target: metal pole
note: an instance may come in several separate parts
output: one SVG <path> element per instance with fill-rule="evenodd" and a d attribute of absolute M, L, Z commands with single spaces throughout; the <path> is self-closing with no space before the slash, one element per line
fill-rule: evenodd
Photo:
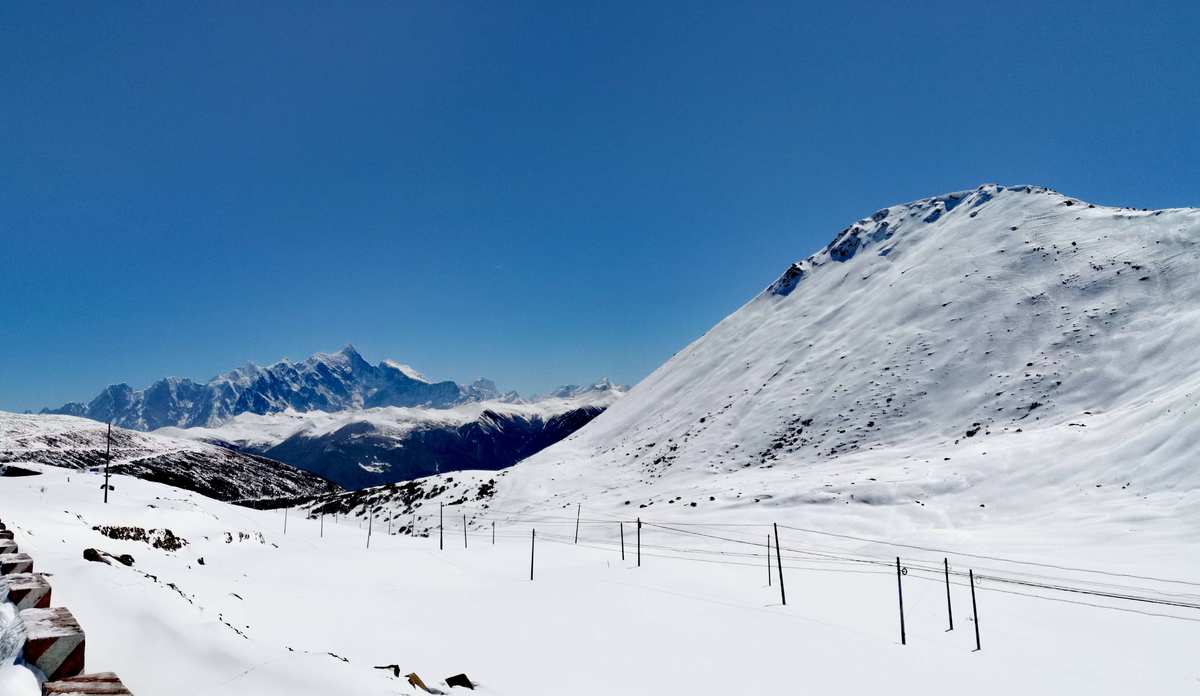
<path fill-rule="evenodd" d="M 901 577 L 902 577 L 900 558 L 896 556 L 896 574 L 898 591 L 899 605 L 901 641 L 902 645 L 906 645 L 906 637 L 904 616 L 903 597 Z"/>
<path fill-rule="evenodd" d="M 773 523 L 775 539 L 776 563 L 779 575 L 780 582 L 781 598 L 782 604 L 786 607 L 786 596 L 784 582 L 783 569 L 781 560 L 779 539 L 778 534 L 778 528 L 777 523 Z"/>
<path fill-rule="evenodd" d="M 372 510 L 370 513 L 368 525 L 368 532 L 366 544 L 366 548 L 369 549 L 373 524 L 373 519 L 374 515 Z"/>
<path fill-rule="evenodd" d="M 111 431 L 112 425 L 111 420 L 108 423 L 106 439 L 106 452 L 105 469 L 104 492 L 104 503 L 108 504 L 109 480 L 109 467 L 111 460 Z"/>
<path fill-rule="evenodd" d="M 641 568 L 641 554 L 640 533 L 642 525 L 639 517 L 637 520 L 637 567 Z"/>
<path fill-rule="evenodd" d="M 323 512 L 320 516 L 320 537 L 323 538 L 323 523 L 324 517 Z"/>
<path fill-rule="evenodd" d="M 578 543 L 579 531 L 580 518 L 581 510 L 581 504 L 577 504 L 577 516 L 575 528 L 575 534 L 574 543 L 577 544 Z"/>
<path fill-rule="evenodd" d="M 467 542 L 468 544 L 467 535 L 467 519 L 465 513 L 463 515 L 463 528 L 464 548 L 467 548 Z"/>
<path fill-rule="evenodd" d="M 944 558 L 945 583 L 946 589 L 947 606 L 949 625 L 948 631 L 954 630 L 953 614 L 952 609 L 948 563 L 948 559 Z"/>
<path fill-rule="evenodd" d="M 620 540 L 621 558 L 623 562 L 625 559 L 625 549 L 623 527 L 623 522 L 620 522 Z"/>
<path fill-rule="evenodd" d="M 439 549 L 444 550 L 444 503 L 439 503 Z"/>
<path fill-rule="evenodd" d="M 976 601 L 975 592 L 975 586 L 973 574 L 973 570 L 969 570 L 973 614 L 974 620 L 974 626 L 976 641 L 976 651 L 981 650 L 979 631 L 979 626 Z"/>
<path fill-rule="evenodd" d="M 287 516 L 288 510 L 285 506 L 284 511 L 283 534 L 286 535 L 287 529 Z"/>
<path fill-rule="evenodd" d="M 492 533 L 492 540 L 491 538 L 492 545 L 495 545 L 495 521 L 491 521 Z"/>
<path fill-rule="evenodd" d="M 536 529 L 531 529 L 531 550 L 530 573 L 530 580 L 532 581 L 534 578 L 534 559 L 536 536 Z"/>

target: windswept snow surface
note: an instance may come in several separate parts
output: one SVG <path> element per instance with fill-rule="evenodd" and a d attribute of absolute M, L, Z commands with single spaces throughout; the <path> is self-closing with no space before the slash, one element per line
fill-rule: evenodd
<path fill-rule="evenodd" d="M 440 680 L 463 671 L 482 685 L 477 693 L 507 696 L 733 694 L 867 693 L 1004 695 L 1023 693 L 1116 695 L 1193 693 L 1200 677 L 1193 650 L 1200 632 L 1196 611 L 1144 604 L 1121 610 L 1099 608 L 1111 600 L 1071 594 L 1048 600 L 1008 593 L 1022 588 L 983 581 L 977 591 L 983 651 L 975 653 L 969 591 L 956 575 L 953 590 L 956 630 L 946 632 L 945 588 L 937 576 L 917 571 L 917 552 L 905 552 L 906 647 L 899 643 L 895 573 L 890 567 L 828 562 L 792 550 L 792 546 L 836 551 L 844 545 L 783 530 L 788 605 L 781 606 L 777 579 L 768 587 L 763 550 L 644 526 L 642 568 L 637 568 L 634 526 L 626 525 L 626 561 L 621 560 L 617 523 L 584 513 L 579 545 L 572 545 L 574 514 L 511 519 L 467 505 L 446 508 L 445 550 L 438 550 L 438 537 L 389 536 L 385 517 L 374 519 L 370 547 L 363 518 L 307 519 L 291 509 L 284 534 L 284 512 L 247 510 L 149 482 L 119 478 L 110 505 L 101 504 L 94 477 L 34 464 L 42 476 L 0 479 L 0 511 L 19 543 L 51 577 L 56 604 L 69 607 L 88 633 L 87 669 L 116 671 L 135 693 L 168 696 L 222 695 L 295 696 L 419 694 L 405 682 L 372 667 L 394 664 L 453 694 Z M 1197 556 L 1174 554 L 1172 544 L 1146 540 L 1130 554 L 1099 554 L 1088 561 L 1170 576 L 1196 576 Z M 171 530 L 189 543 L 173 554 L 138 542 L 112 540 L 91 529 L 97 525 L 130 525 Z M 1160 596 L 1196 596 L 1194 587 L 1098 575 L 1091 580 L 1111 586 L 1153 586 Z M 133 568 L 89 563 L 80 557 L 86 546 L 135 556 Z M 729 527 L 718 514 L 702 532 L 726 537 L 763 539 L 768 528 Z M 1009 530 L 1010 548 L 1043 549 L 1040 529 Z M 529 581 L 530 527 L 537 527 L 535 580 Z M 976 570 L 1019 572 L 1002 562 L 977 560 Z M 473 519 L 467 548 L 463 548 L 462 513 Z M 1024 571 L 1039 576 L 1066 572 L 1034 567 Z M 491 543 L 490 520 L 499 520 L 495 547 Z M 1087 556 L 1071 549 L 1059 561 Z"/>

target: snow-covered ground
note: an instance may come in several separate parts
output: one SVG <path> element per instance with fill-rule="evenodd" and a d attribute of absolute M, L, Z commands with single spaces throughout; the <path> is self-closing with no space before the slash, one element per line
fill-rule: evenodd
<path fill-rule="evenodd" d="M 55 604 L 70 607 L 88 633 L 88 670 L 116 670 L 135 693 L 191 696 L 211 694 L 302 695 L 420 693 L 378 666 L 396 664 L 403 674 L 416 671 L 429 685 L 463 671 L 487 694 L 756 694 L 833 693 L 1010 694 L 1014 693 L 1185 694 L 1200 688 L 1200 665 L 1193 654 L 1200 635 L 1200 611 L 982 580 L 977 590 L 983 651 L 975 652 L 970 594 L 958 574 L 952 580 L 955 631 L 947 631 L 945 588 L 936 569 L 945 555 L 795 531 L 811 521 L 779 508 L 788 604 L 781 607 L 777 577 L 768 587 L 765 549 L 711 537 L 766 543 L 769 526 L 746 526 L 730 515 L 685 515 L 677 508 L 644 514 L 642 568 L 635 563 L 635 527 L 625 525 L 626 561 L 621 561 L 618 522 L 584 508 L 579 546 L 573 545 L 574 510 L 518 519 L 476 508 L 447 507 L 444 551 L 436 537 L 388 536 L 386 520 L 375 520 L 369 549 L 363 519 L 344 519 L 312 520 L 290 511 L 284 534 L 284 513 L 247 510 L 144 481 L 120 479 L 111 504 L 100 503 L 95 477 L 36 464 L 43 476 L 0 479 L 0 514 L 41 571 L 52 573 Z M 1051 563 L 1054 568 L 948 554 L 954 572 L 973 567 L 982 575 L 1075 585 L 1178 602 L 1200 601 L 1198 586 L 1069 570 L 1065 566 L 1093 567 L 1167 579 L 1200 577 L 1200 555 L 1158 537 L 1093 546 L 1064 546 L 1034 523 L 1007 528 L 1003 545 L 963 534 L 959 541 L 974 552 Z M 169 528 L 189 544 L 170 554 L 139 542 L 112 540 L 91 529 L 101 524 Z M 900 645 L 894 568 L 842 559 L 877 559 L 883 564 L 903 555 L 907 644 Z M 86 546 L 135 556 L 134 568 L 88 563 L 80 555 Z M 895 534 L 917 544 L 943 539 L 901 528 Z M 529 581 L 530 531 L 537 528 L 535 581 Z M 463 549 L 461 514 L 473 518 L 468 547 Z M 840 533 L 863 533 L 863 524 L 837 525 Z M 496 545 L 491 544 L 491 521 L 498 521 Z"/>

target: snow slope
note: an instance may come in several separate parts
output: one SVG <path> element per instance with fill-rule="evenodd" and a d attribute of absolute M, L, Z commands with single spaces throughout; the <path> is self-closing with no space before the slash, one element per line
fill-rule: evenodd
<path fill-rule="evenodd" d="M 793 265 L 766 290 L 669 360 L 586 428 L 498 477 L 494 505 L 509 510 L 579 503 L 605 510 L 684 504 L 764 518 L 795 509 L 828 526 L 856 516 L 875 528 L 974 530 L 1037 523 L 1075 539 L 1155 531 L 1194 545 L 1200 525 L 1200 469 L 1194 462 L 1200 443 L 1200 375 L 1193 366 L 1200 331 L 1200 210 L 1151 211 L 1094 206 L 1044 188 L 990 186 L 885 208 L 842 231 L 825 249 Z"/>
<path fill-rule="evenodd" d="M 170 484 L 223 500 L 309 495 L 339 490 L 328 481 L 280 462 L 195 441 L 127 430 L 114 427 L 112 431 L 112 456 L 111 473 L 121 473 Z M 105 462 L 107 442 L 107 425 L 74 416 L 17 414 L 0 411 L 0 462 L 34 461 L 79 470 L 102 470 Z"/>
<path fill-rule="evenodd" d="M 439 682 L 462 671 L 481 685 L 475 693 L 498 696 L 855 693 L 1010 695 L 1014 693 L 1112 695 L 1193 693 L 1200 680 L 1194 649 L 1200 629 L 1195 610 L 1145 605 L 1123 610 L 1111 600 L 1075 595 L 1038 599 L 1043 592 L 981 580 L 978 601 L 983 651 L 975 653 L 970 591 L 956 574 L 952 588 L 956 629 L 946 632 L 945 590 L 938 575 L 919 572 L 917 555 L 941 563 L 939 554 L 903 550 L 910 572 L 904 578 L 907 645 L 900 645 L 896 609 L 896 577 L 891 568 L 823 560 L 817 553 L 850 546 L 834 540 L 806 541 L 796 531 L 784 530 L 787 606 L 781 606 L 777 578 L 768 586 L 763 551 L 645 526 L 642 567 L 637 567 L 633 526 L 626 525 L 628 553 L 622 562 L 616 520 L 584 516 L 579 545 L 572 544 L 573 516 L 509 519 L 465 505 L 446 509 L 445 550 L 438 551 L 438 537 L 389 536 L 384 517 L 373 520 L 370 547 L 363 518 L 305 519 L 292 510 L 284 533 L 284 512 L 249 510 L 148 482 L 120 478 L 110 505 L 100 503 L 94 478 L 35 464 L 43 476 L 0 479 L 0 515 L 53 583 L 56 603 L 70 608 L 88 633 L 88 670 L 115 670 L 135 694 L 297 696 L 420 694 L 378 666 L 395 665 L 450 693 L 468 693 Z M 1117 564 L 1196 578 L 1198 554 L 1173 554 L 1173 544 L 1145 543 Z M 103 537 L 96 525 L 131 525 L 171 530 L 189 543 L 176 553 Z M 1103 576 L 1093 586 L 1139 586 L 1157 597 L 1197 596 L 1195 587 Z M 702 532 L 732 538 L 765 536 L 767 529 L 729 526 L 729 516 L 711 511 Z M 133 568 L 88 563 L 79 552 L 86 546 L 135 556 Z M 962 559 L 999 576 L 1020 568 L 995 560 Z M 1024 577 L 1082 575 L 1062 570 L 1026 568 Z M 1038 528 L 1008 536 L 1037 550 Z M 530 528 L 536 527 L 535 581 L 529 581 Z M 467 548 L 463 547 L 460 513 L 473 518 Z M 695 524 L 705 513 L 685 517 L 675 508 L 679 523 Z M 499 521 L 496 544 L 491 545 L 490 520 Z"/>

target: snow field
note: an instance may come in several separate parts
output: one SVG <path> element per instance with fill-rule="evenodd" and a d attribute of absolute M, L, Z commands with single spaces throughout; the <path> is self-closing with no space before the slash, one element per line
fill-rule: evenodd
<path fill-rule="evenodd" d="M 414 670 L 431 685 L 462 671 L 481 684 L 483 694 L 791 694 L 802 691 L 933 693 L 1189 693 L 1200 681 L 1193 648 L 1200 633 L 1200 612 L 982 583 L 978 592 L 983 651 L 975 653 L 969 592 L 956 577 L 952 586 L 956 630 L 946 632 L 945 585 L 918 568 L 940 561 L 940 554 L 910 549 L 902 552 L 908 645 L 900 646 L 894 568 L 844 561 L 845 556 L 887 561 L 895 549 L 781 528 L 788 606 L 780 606 L 777 578 L 768 587 L 763 549 L 671 529 L 684 529 L 735 540 L 767 539 L 764 523 L 741 524 L 726 515 L 683 525 L 664 517 L 642 527 L 643 567 L 635 567 L 635 528 L 626 524 L 626 561 L 621 560 L 614 518 L 582 516 L 579 545 L 574 545 L 574 509 L 507 517 L 498 511 L 496 545 L 483 510 L 468 507 L 474 526 L 463 549 L 460 507 L 446 507 L 445 549 L 439 552 L 437 537 L 389 536 L 381 519 L 374 524 L 369 550 L 363 520 L 325 518 L 324 524 L 289 511 L 284 535 L 284 512 L 247 510 L 148 482 L 120 478 L 111 505 L 103 506 L 93 478 L 32 464 L 43 476 L 0 480 L 0 512 L 43 571 L 51 572 L 57 604 L 70 607 L 88 633 L 88 671 L 115 670 L 136 694 L 414 694 L 406 682 L 372 666 L 398 664 L 403 674 Z M 986 573 L 1069 577 L 1078 584 L 1117 585 L 1195 600 L 1196 587 L 974 560 Z M 190 543 L 175 554 L 155 550 L 141 542 L 111 540 L 90 529 L 99 523 L 170 529 Z M 1123 555 L 1130 566 L 1155 567 L 1157 577 L 1196 576 L 1192 558 L 1163 564 L 1152 546 L 1140 546 L 1145 561 Z M 134 568 L 87 563 L 80 554 L 88 546 L 135 556 Z M 530 531 L 538 530 L 535 581 L 528 580 Z M 1046 594 L 1046 600 L 1000 590 Z"/>

